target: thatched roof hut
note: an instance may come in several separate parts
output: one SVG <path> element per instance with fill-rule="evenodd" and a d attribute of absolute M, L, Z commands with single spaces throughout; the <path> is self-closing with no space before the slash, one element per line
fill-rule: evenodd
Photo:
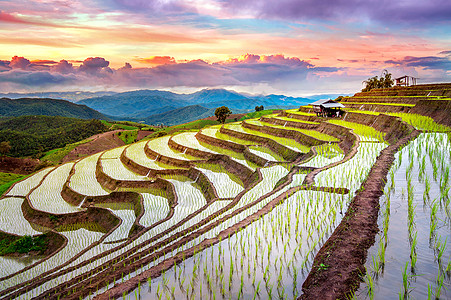
<path fill-rule="evenodd" d="M 339 116 L 341 113 L 341 108 L 342 108 L 346 107 L 344 105 L 336 101 L 329 99 L 322 99 L 309 104 L 313 106 L 313 109 L 317 116 L 328 117 Z"/>

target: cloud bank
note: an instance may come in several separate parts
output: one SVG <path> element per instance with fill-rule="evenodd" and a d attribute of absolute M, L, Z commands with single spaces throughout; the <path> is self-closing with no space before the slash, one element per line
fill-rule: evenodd
<path fill-rule="evenodd" d="M 120 68 L 111 68 L 108 60 L 102 57 L 90 57 L 80 61 L 30 60 L 24 57 L 15 56 L 8 60 L 0 60 L 0 92 L 43 90 L 72 90 L 77 89 L 100 90 L 123 90 L 140 88 L 171 89 L 183 87 L 195 89 L 209 87 L 243 87 L 243 90 L 250 90 L 254 87 L 266 87 L 271 92 L 310 91 L 314 93 L 329 92 L 327 87 L 336 86 L 334 92 L 343 92 L 345 88 L 349 92 L 355 91 L 364 79 L 377 73 L 386 68 L 396 76 L 407 74 L 421 77 L 424 83 L 428 80 L 451 80 L 451 51 L 443 51 L 434 56 L 415 57 L 411 56 L 378 62 L 374 72 L 366 72 L 364 76 L 360 75 L 359 62 L 355 62 L 356 67 L 316 66 L 313 62 L 294 57 L 287 57 L 283 55 L 264 55 L 248 54 L 222 61 L 211 63 L 201 59 L 179 61 L 169 56 L 157 56 L 134 59 L 149 66 L 134 68 L 132 64 L 127 62 Z"/>
<path fill-rule="evenodd" d="M 317 72 L 336 73 L 340 68 L 325 68 L 317 67 L 311 63 L 294 57 L 286 57 L 282 55 L 263 55 L 247 54 L 240 57 L 220 62 L 210 63 L 203 60 L 196 60 L 177 62 L 173 57 L 154 57 L 136 60 L 147 63 L 152 66 L 143 68 L 133 68 L 131 63 L 127 63 L 122 67 L 115 69 L 109 67 L 109 61 L 101 57 L 91 57 L 84 60 L 77 66 L 66 60 L 57 61 L 47 60 L 31 61 L 27 58 L 15 56 L 10 60 L 0 61 L 0 91 L 27 89 L 35 89 L 41 87 L 94 86 L 102 86 L 106 88 L 167 88 L 183 86 L 196 88 L 201 87 L 240 86 L 263 84 L 274 86 L 282 84 L 305 81 L 308 76 L 314 76 Z"/>

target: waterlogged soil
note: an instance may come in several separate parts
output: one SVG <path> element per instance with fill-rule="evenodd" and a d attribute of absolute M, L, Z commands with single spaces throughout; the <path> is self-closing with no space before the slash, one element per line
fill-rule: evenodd
<path fill-rule="evenodd" d="M 447 198 L 442 196 L 440 190 L 440 178 L 443 171 L 438 173 L 434 180 L 433 169 L 429 157 L 424 150 L 420 155 L 412 151 L 413 156 L 409 158 L 409 149 L 415 147 L 412 145 L 403 149 L 402 160 L 398 168 L 399 158 L 392 169 L 394 173 L 393 182 L 390 178 L 384 191 L 388 194 L 381 197 L 381 208 L 378 221 L 381 231 L 377 236 L 375 245 L 370 248 L 366 264 L 367 269 L 374 282 L 374 299 L 397 299 L 400 292 L 403 297 L 405 291 L 403 287 L 403 273 L 407 263 L 406 275 L 408 288 L 407 293 L 411 299 L 428 299 L 428 285 L 434 298 L 445 299 L 451 299 L 451 272 L 446 270 L 451 261 L 451 224 L 449 211 L 450 207 L 446 208 L 446 201 L 451 195 L 449 191 Z M 413 226 L 409 234 L 409 223 L 408 184 L 406 176 L 411 160 L 413 162 L 411 187 L 413 187 Z M 369 285 L 364 283 L 356 294 L 358 299 L 370 299 L 368 293 Z M 437 227 L 431 232 L 431 209 L 437 202 Z M 413 237 L 416 233 L 417 242 L 415 248 L 417 260 L 412 269 L 411 252 Z M 381 263 L 379 268 L 372 262 L 380 256 L 383 245 L 385 245 L 385 263 Z M 437 242 L 446 245 L 442 257 L 438 260 Z M 443 277 L 443 285 L 439 298 L 437 294 L 438 285 L 437 279 L 441 273 Z M 426 166 L 424 175 L 420 176 L 420 162 L 425 156 Z M 385 219 L 388 223 L 387 239 L 384 237 L 383 230 Z M 425 181 L 427 177 L 430 183 L 430 192 L 427 194 Z M 389 203 L 385 196 L 389 194 Z"/>

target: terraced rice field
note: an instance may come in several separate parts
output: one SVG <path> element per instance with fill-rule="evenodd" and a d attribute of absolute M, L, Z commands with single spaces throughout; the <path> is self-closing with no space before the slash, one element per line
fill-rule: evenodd
<path fill-rule="evenodd" d="M 50 230 L 60 235 L 66 242 L 47 257 L 36 257 L 28 262 L 12 257 L 0 257 L 0 299 L 42 298 L 51 299 L 104 299 L 121 297 L 151 299 L 213 298 L 218 299 L 292 299 L 304 294 L 302 286 L 315 266 L 315 257 L 342 221 L 356 194 L 360 192 L 379 155 L 398 140 L 385 140 L 386 134 L 368 126 L 341 120 L 319 120 L 307 124 L 321 124 L 321 129 L 304 129 L 272 124 L 258 120 L 247 120 L 248 124 L 261 127 L 257 130 L 247 128 L 241 123 L 205 128 L 198 132 L 187 132 L 121 147 L 52 168 L 45 169 L 15 184 L 0 200 L 0 228 L 6 235 L 39 235 Z M 402 156 L 414 162 L 410 169 L 427 167 L 421 180 L 435 183 L 428 192 L 430 200 L 424 203 L 426 210 L 435 211 L 430 218 L 435 227 L 431 234 L 433 249 L 428 255 L 428 263 L 437 260 L 438 280 L 443 288 L 440 295 L 449 295 L 445 288 L 449 287 L 449 205 L 449 176 L 439 174 L 449 174 L 449 154 L 436 159 L 437 151 L 431 148 L 427 164 L 420 159 L 424 143 L 403 149 Z M 395 178 L 406 164 L 398 154 L 392 173 Z M 356 294 L 365 297 L 377 290 L 368 283 Z M 413 204 L 413 222 L 424 222 L 414 216 L 420 214 L 420 200 Z M 439 284 L 435 284 L 436 277 L 425 280 L 437 297 Z M 415 285 L 413 277 L 409 277 L 409 286 L 401 295 L 409 294 Z M 409 197 L 410 189 L 396 186 L 396 192 Z M 313 146 L 299 142 L 307 135 L 317 143 Z M 277 131 L 277 135 L 258 131 L 264 127 Z M 411 237 L 420 238 L 421 232 L 413 227 Z M 283 116 L 270 116 L 282 120 L 303 121 Z M 449 146 L 449 136 L 442 134 L 441 141 Z M 392 236 L 378 236 L 379 245 Z M 291 154 L 280 153 L 275 149 L 289 149 Z M 287 111 L 309 117 L 314 114 Z M 385 191 L 387 200 L 395 192 Z M 367 282 L 376 275 L 368 272 Z M 381 287 L 385 284 L 379 268 Z M 379 298 L 392 297 L 384 292 Z M 402 123 L 394 117 L 389 121 Z M 392 269 L 399 269 L 398 263 Z"/>

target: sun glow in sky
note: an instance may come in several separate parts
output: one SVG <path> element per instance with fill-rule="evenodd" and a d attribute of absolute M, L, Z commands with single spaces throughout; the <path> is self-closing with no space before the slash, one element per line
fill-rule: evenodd
<path fill-rule="evenodd" d="M 419 83 L 451 81 L 451 2 L 439 0 L 420 1 L 414 0 L 397 1 L 323 0 L 192 0 L 186 1 L 164 0 L 0 0 L 0 92 L 30 91 L 107 90 L 120 91 L 145 88 L 190 91 L 208 87 L 223 87 L 251 93 L 279 93 L 298 96 L 325 93 L 353 93 L 361 89 L 363 80 L 387 70 L 395 76 L 409 75 L 419 77 Z"/>

